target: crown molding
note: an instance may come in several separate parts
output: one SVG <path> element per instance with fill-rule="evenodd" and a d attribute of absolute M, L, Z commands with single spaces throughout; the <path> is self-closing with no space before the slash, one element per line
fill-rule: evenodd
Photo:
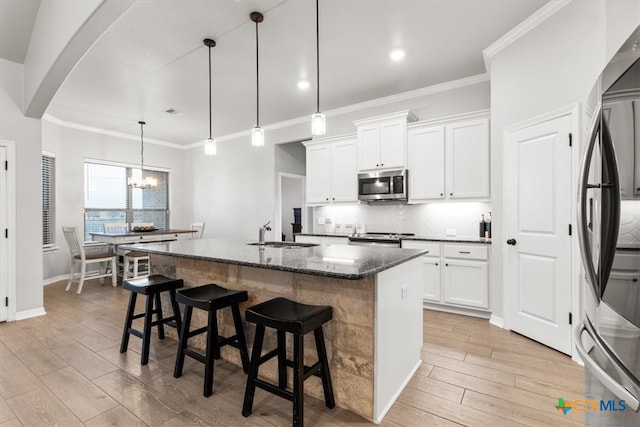
<path fill-rule="evenodd" d="M 456 89 L 489 81 L 491 77 L 486 73 L 481 74 L 455 80 L 392 95 L 326 111 L 323 113 L 328 117 L 341 115 L 413 99 L 437 93 Z M 309 122 L 309 115 L 275 123 L 263 127 L 265 132 L 302 124 Z M 251 131 L 247 130 L 215 138 L 218 142 L 230 140 L 242 137 L 250 136 Z M 187 149 L 202 147 L 205 141 L 198 141 L 184 146 L 183 147 Z"/>
<path fill-rule="evenodd" d="M 489 81 L 491 77 L 486 73 L 476 75 L 417 89 L 341 107 L 324 112 L 327 117 L 337 116 L 413 99 L 437 93 L 474 85 Z M 42 119 L 63 127 L 106 135 L 135 141 L 139 141 L 139 136 L 88 126 L 62 120 L 45 112 Z M 145 138 L 145 143 L 149 143 L 181 150 L 189 150 L 205 146 L 205 140 L 198 141 L 183 145 L 155 139 Z M 309 121 L 309 115 L 300 117 L 263 126 L 265 132 L 272 131 L 306 123 Z M 215 138 L 217 142 L 222 142 L 251 136 L 251 129 L 220 136 Z"/>
<path fill-rule="evenodd" d="M 62 120 L 45 112 L 42 119 L 54 124 L 67 128 L 115 137 L 128 140 L 139 141 L 141 136 L 132 135 L 124 133 L 88 126 Z M 183 145 L 150 138 L 145 138 L 143 142 L 177 149 L 185 150 L 187 148 Z"/>
<path fill-rule="evenodd" d="M 491 68 L 491 62 L 494 56 L 545 21 L 573 1 L 571 0 L 553 0 L 543 6 L 484 50 L 483 55 L 486 71 L 490 74 Z"/>

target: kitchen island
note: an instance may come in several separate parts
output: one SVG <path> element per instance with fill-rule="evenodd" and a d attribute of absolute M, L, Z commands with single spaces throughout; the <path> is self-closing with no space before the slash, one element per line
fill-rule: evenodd
<path fill-rule="evenodd" d="M 152 273 L 183 279 L 187 288 L 215 283 L 231 289 L 248 291 L 249 299 L 240 310 L 275 297 L 283 297 L 306 304 L 333 306 L 333 319 L 324 326 L 324 331 L 336 404 L 376 423 L 380 422 L 420 364 L 420 352 L 422 345 L 422 270 L 420 257 L 424 250 L 339 245 L 262 247 L 240 240 L 216 238 L 125 246 L 129 249 L 150 253 Z M 219 329 L 222 336 L 234 335 L 231 314 L 223 311 L 219 316 Z M 305 382 L 305 393 L 322 399 L 322 386 L 318 377 Z M 305 338 L 305 364 L 310 365 L 317 361 L 312 335 Z M 277 368 L 275 359 L 261 367 L 260 375 L 272 380 L 276 378 Z M 221 357 L 237 365 L 241 365 L 238 350 L 223 347 Z M 265 351 L 276 347 L 276 333 L 267 329 L 264 347 Z M 193 328 L 206 324 L 206 314 L 195 310 Z M 252 343 L 255 327 L 245 323 L 248 345 Z M 195 347 L 204 347 L 204 336 L 193 337 Z"/>

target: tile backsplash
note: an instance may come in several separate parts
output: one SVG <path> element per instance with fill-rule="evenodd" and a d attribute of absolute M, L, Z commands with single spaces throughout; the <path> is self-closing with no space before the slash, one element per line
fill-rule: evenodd
<path fill-rule="evenodd" d="M 413 233 L 417 235 L 434 236 L 445 236 L 447 229 L 455 229 L 458 237 L 478 237 L 479 233 L 478 225 L 482 214 L 486 217 L 491 209 L 491 202 L 460 202 L 434 203 L 411 205 L 398 202 L 386 202 L 377 204 L 352 206 L 327 206 L 314 208 L 314 232 L 318 233 L 326 231 L 325 226 L 318 224 L 318 217 L 331 218 L 334 224 L 365 224 L 367 232 L 377 232 Z"/>

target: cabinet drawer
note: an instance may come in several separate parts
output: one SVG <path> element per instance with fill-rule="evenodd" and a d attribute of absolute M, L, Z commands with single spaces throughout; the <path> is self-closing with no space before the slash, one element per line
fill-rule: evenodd
<path fill-rule="evenodd" d="M 466 246 L 458 245 L 448 245 L 444 247 L 444 256 L 447 258 L 474 259 L 477 260 L 488 260 L 488 248 L 483 245 Z"/>
<path fill-rule="evenodd" d="M 440 244 L 436 243 L 419 241 L 404 241 L 403 239 L 401 246 L 402 248 L 426 250 L 430 251 L 424 256 L 428 256 L 439 257 L 440 255 Z"/>

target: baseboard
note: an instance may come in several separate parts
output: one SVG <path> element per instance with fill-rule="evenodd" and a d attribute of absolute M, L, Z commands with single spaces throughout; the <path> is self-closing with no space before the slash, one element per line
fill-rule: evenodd
<path fill-rule="evenodd" d="M 484 311 L 471 309 L 461 308 L 445 305 L 440 304 L 436 304 L 425 301 L 423 301 L 423 308 L 426 309 L 468 316 L 481 318 L 488 319 L 490 318 L 490 313 Z"/>
<path fill-rule="evenodd" d="M 63 280 L 68 280 L 69 274 L 63 274 L 65 275 L 54 276 L 56 277 L 48 278 L 43 280 L 43 286 L 46 286 L 51 284 L 56 283 Z"/>
<path fill-rule="evenodd" d="M 33 309 L 16 312 L 15 316 L 15 320 L 17 321 L 39 316 L 46 315 L 46 312 L 43 306 L 39 308 Z"/>
<path fill-rule="evenodd" d="M 489 320 L 490 324 L 504 329 L 504 319 L 492 313 Z"/>
<path fill-rule="evenodd" d="M 374 417 L 373 422 L 376 424 L 380 424 L 387 413 L 405 388 L 416 372 L 421 365 L 423 360 L 419 360 L 409 375 L 405 380 L 386 406 L 377 416 L 374 412 Z"/>

